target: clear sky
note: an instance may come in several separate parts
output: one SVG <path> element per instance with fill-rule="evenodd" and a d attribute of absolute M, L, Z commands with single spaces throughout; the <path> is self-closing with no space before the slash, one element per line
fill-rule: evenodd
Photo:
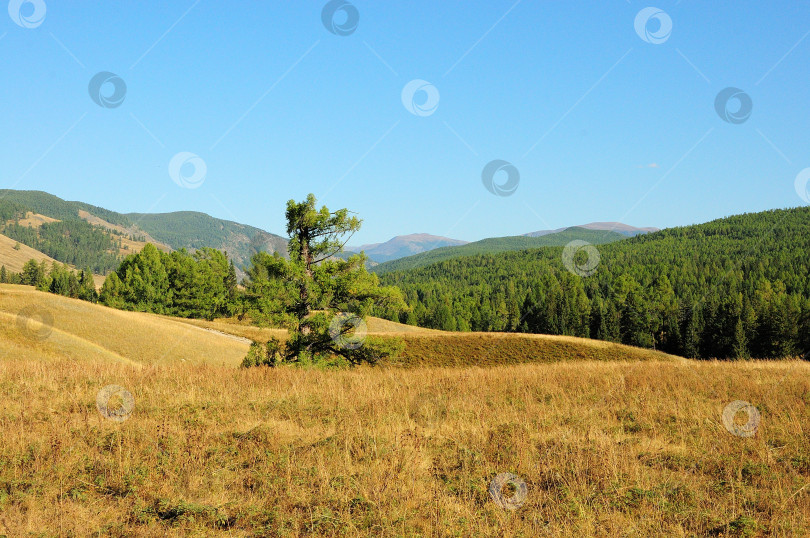
<path fill-rule="evenodd" d="M 284 203 L 313 193 L 331 208 L 348 207 L 364 218 L 364 227 L 351 243 L 381 242 L 394 235 L 423 232 L 470 240 L 603 220 L 661 227 L 702 222 L 731 214 L 804 204 L 793 186 L 798 173 L 810 165 L 810 3 L 794 1 L 655 1 L 657 9 L 638 14 L 651 4 L 622 0 L 584 2 L 531 0 L 336 2 L 298 1 L 34 2 L 11 1 L 7 15 L 0 10 L 0 127 L 0 187 L 34 189 L 124 212 L 198 210 L 284 235 Z M 496 175 L 491 193 L 482 182 L 482 170 L 494 159 L 512 164 Z M 715 109 L 716 96 L 730 86 L 745 93 L 729 101 L 726 122 Z M 519 183 L 510 196 L 503 195 L 508 171 L 519 172 Z M 99 71 L 115 74 L 100 77 L 94 101 L 89 85 Z"/>

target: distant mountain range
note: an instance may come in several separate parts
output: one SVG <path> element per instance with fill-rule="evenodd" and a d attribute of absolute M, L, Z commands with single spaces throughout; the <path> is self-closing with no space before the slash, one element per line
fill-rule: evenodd
<path fill-rule="evenodd" d="M 573 228 L 596 231 L 614 232 L 625 237 L 629 237 L 659 231 L 659 228 L 649 227 L 640 228 L 617 222 L 594 222 L 587 224 L 560 228 L 552 230 L 544 230 L 527 233 L 520 236 L 513 236 L 512 241 L 506 241 L 507 238 L 489 238 L 471 243 L 466 241 L 422 233 L 397 236 L 383 243 L 376 243 L 345 248 L 351 252 L 364 252 L 376 265 L 395 260 L 416 255 L 446 247 L 459 247 L 470 245 L 469 249 L 477 251 L 498 245 L 492 252 L 525 248 L 532 248 L 536 246 L 545 246 L 545 243 L 528 242 L 518 239 L 518 237 L 540 237 L 560 233 Z M 447 250 L 446 253 L 467 252 L 464 248 L 457 250 Z M 507 243 L 514 248 L 506 248 Z"/>
<path fill-rule="evenodd" d="M 614 231 L 590 229 L 578 227 L 571 227 L 558 232 L 553 231 L 547 234 L 536 237 L 532 237 L 527 235 L 490 238 L 457 246 L 451 246 L 439 248 L 402 258 L 390 260 L 373 267 L 371 270 L 379 274 L 395 271 L 401 271 L 421 267 L 456 257 L 467 256 L 533 249 L 549 246 L 563 246 L 574 240 L 583 240 L 593 244 L 602 244 L 627 239 L 627 235 Z"/>
<path fill-rule="evenodd" d="M 572 226 L 578 228 L 582 228 L 592 230 L 598 230 L 613 231 L 629 237 L 659 231 L 659 228 L 649 227 L 640 228 L 617 222 L 591 222 L 593 223 Z M 572 227 L 568 227 L 552 230 L 542 230 L 528 233 L 522 235 L 530 237 L 538 237 L 563 231 Z"/>
<path fill-rule="evenodd" d="M 0 230 L 7 235 L 16 232 L 15 240 L 42 251 L 46 255 L 66 263 L 79 263 L 65 253 L 66 244 L 55 245 L 36 237 L 18 226 L 37 228 L 61 223 L 61 233 L 88 236 L 85 244 L 102 244 L 93 234 L 108 235 L 117 246 L 117 252 L 108 245 L 97 247 L 98 253 L 88 246 L 82 260 L 91 260 L 106 256 L 108 260 L 104 273 L 112 266 L 110 254 L 122 256 L 140 250 L 147 241 L 166 251 L 184 248 L 191 250 L 208 247 L 225 251 L 234 262 L 240 277 L 254 253 L 261 251 L 287 253 L 287 240 L 283 237 L 249 225 L 216 218 L 201 212 L 184 211 L 165 213 L 120 213 L 82 202 L 68 201 L 42 191 L 0 190 Z M 519 236 L 483 239 L 472 243 L 466 241 L 423 233 L 397 236 L 385 242 L 348 247 L 340 256 L 345 258 L 353 252 L 364 252 L 370 259 L 368 266 L 379 273 L 420 266 L 456 256 L 563 245 L 574 239 L 583 239 L 593 243 L 604 243 L 654 231 L 658 228 L 639 228 L 616 222 L 594 222 L 580 226 L 532 232 Z M 94 229 L 88 231 L 87 224 Z"/>
<path fill-rule="evenodd" d="M 379 263 L 401 258 L 443 247 L 450 246 L 465 245 L 466 241 L 459 240 L 422 233 L 397 236 L 383 243 L 368 244 L 355 247 L 347 247 L 346 250 L 358 253 L 362 251 L 372 260 Z"/>

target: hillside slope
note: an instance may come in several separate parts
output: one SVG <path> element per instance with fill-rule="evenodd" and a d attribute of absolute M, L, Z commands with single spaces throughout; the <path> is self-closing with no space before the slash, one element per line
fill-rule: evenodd
<path fill-rule="evenodd" d="M 40 262 L 44 261 L 49 264 L 53 264 L 56 260 L 37 250 L 16 241 L 4 235 L 0 234 L 0 266 L 5 266 L 8 272 L 20 273 L 25 263 L 31 259 Z M 105 276 L 97 274 L 93 274 L 93 278 L 97 289 L 100 288 L 105 280 Z M 13 248 L 19 243 L 19 249 Z M 78 268 L 72 267 L 73 270 L 79 270 Z"/>
<path fill-rule="evenodd" d="M 509 333 L 492 333 L 448 332 L 406 325 L 370 316 L 367 321 L 367 336 L 372 337 L 391 337 L 401 339 L 405 345 L 403 353 L 398 357 L 385 361 L 384 365 L 400 367 L 440 367 L 499 366 L 532 363 L 543 364 L 574 361 L 626 361 L 630 362 L 647 361 L 684 362 L 683 358 L 656 351 L 609 342 L 567 336 Z M 261 328 L 237 322 L 233 319 L 213 321 L 185 319 L 181 322 L 256 341 L 265 341 L 272 337 L 284 340 L 287 332 L 281 329 Z"/>
<path fill-rule="evenodd" d="M 189 211 L 151 214 L 139 213 L 123 214 L 82 202 L 68 201 L 43 191 L 20 191 L 0 189 L 0 227 L 15 228 L 16 223 L 26 228 L 30 225 L 38 229 L 43 223 L 51 224 L 58 221 L 61 230 L 76 231 L 76 235 L 88 236 L 87 223 L 110 237 L 115 246 L 121 243 L 120 248 L 109 248 L 106 253 L 97 252 L 95 256 L 108 258 L 107 254 L 120 256 L 139 251 L 146 242 L 152 242 L 162 250 L 186 248 L 190 250 L 207 247 L 225 251 L 234 262 L 240 275 L 242 267 L 248 264 L 252 255 L 259 251 L 276 252 L 286 255 L 286 239 L 255 227 L 213 217 L 204 213 Z M 24 229 L 15 229 L 18 236 L 32 245 L 37 239 Z M 113 264 L 107 258 L 104 263 L 105 273 Z M 56 259 L 63 262 L 69 261 L 54 253 Z"/>
<path fill-rule="evenodd" d="M 136 222 L 139 227 L 156 239 L 176 249 L 184 248 L 191 249 L 209 247 L 225 251 L 239 269 L 248 265 L 252 255 L 260 251 L 278 252 L 282 255 L 287 256 L 287 242 L 284 238 L 255 227 L 212 217 L 204 213 L 188 211 L 148 214 L 140 213 L 128 213 L 126 217 Z"/>
<path fill-rule="evenodd" d="M 143 366 L 182 363 L 238 366 L 247 352 L 249 342 L 189 325 L 173 319 L 146 313 L 125 312 L 79 300 L 37 291 L 28 286 L 0 285 L 0 356 L 6 357 L 40 359 L 66 358 L 77 361 L 97 359 Z"/>
<path fill-rule="evenodd" d="M 37 359 L 104 360 L 139 366 L 164 365 L 181 363 L 218 365 L 237 367 L 248 351 L 250 341 L 265 341 L 271 337 L 285 338 L 285 331 L 239 324 L 228 320 L 217 321 L 189 320 L 146 313 L 120 311 L 78 300 L 37 291 L 27 286 L 0 285 L 0 356 Z M 662 353 L 605 342 L 570 337 L 535 335 L 479 333 L 450 333 L 413 327 L 370 317 L 368 335 L 402 338 L 406 346 L 404 353 L 389 364 L 395 366 L 492 366 L 535 362 L 539 363 L 562 362 L 574 360 L 621 361 L 657 360 L 672 361 L 683 360 Z"/>
<path fill-rule="evenodd" d="M 33 212 L 59 220 L 79 220 L 79 211 L 86 211 L 115 225 L 126 226 L 131 224 L 128 219 L 119 213 L 96 206 L 82 202 L 64 200 L 52 194 L 41 191 L 28 191 L 4 189 L 0 189 L 0 198 L 3 202 L 16 204 Z"/>
<path fill-rule="evenodd" d="M 24 264 L 32 258 L 38 262 L 45 261 L 50 264 L 56 260 L 39 251 L 18 242 L 4 235 L 0 234 L 0 266 L 4 265 L 8 271 L 17 273 L 21 272 Z M 19 243 L 19 249 L 13 248 Z"/>

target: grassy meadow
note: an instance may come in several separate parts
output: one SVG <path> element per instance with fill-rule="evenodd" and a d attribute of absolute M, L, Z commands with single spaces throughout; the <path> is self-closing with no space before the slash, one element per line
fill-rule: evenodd
<path fill-rule="evenodd" d="M 272 332 L 228 322 L 183 321 L 146 314 L 121 312 L 16 286 L 0 286 L 0 440 L 0 536 L 25 536 L 807 536 L 810 529 L 810 364 L 798 361 L 737 362 L 691 361 L 631 348 L 565 337 L 523 338 L 402 329 L 381 320 L 370 320 L 370 334 L 395 334 L 405 339 L 407 368 L 390 365 L 346 370 L 235 368 L 249 346 L 243 338 L 263 338 Z M 753 437 L 733 436 L 720 417 L 726 405 L 737 399 L 753 403 L 761 416 Z M 515 511 L 502 508 L 488 494 L 489 483 L 500 473 L 513 473 L 526 483 L 526 494 Z M 96 395 L 107 385 L 119 385 L 131 394 L 134 405 L 112 420 L 100 414 Z M 49 315 L 50 331 L 15 322 L 15 313 L 32 306 Z M 527 352 L 533 362 L 507 365 L 510 354 Z M 494 357 L 476 367 L 461 356 L 484 357 Z M 115 412 L 122 401 L 115 395 L 107 405 Z"/>

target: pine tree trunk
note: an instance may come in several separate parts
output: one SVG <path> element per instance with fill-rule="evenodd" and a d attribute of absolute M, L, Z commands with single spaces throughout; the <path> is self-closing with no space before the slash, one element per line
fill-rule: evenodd
<path fill-rule="evenodd" d="M 309 237 L 308 230 L 304 229 L 299 236 L 299 240 L 301 247 L 301 258 L 304 265 L 306 278 L 300 283 L 300 306 L 298 316 L 302 334 L 307 335 L 312 330 L 304 321 L 310 313 L 311 307 L 307 283 L 312 281 L 312 269 L 311 271 L 312 256 L 309 247 Z"/>

